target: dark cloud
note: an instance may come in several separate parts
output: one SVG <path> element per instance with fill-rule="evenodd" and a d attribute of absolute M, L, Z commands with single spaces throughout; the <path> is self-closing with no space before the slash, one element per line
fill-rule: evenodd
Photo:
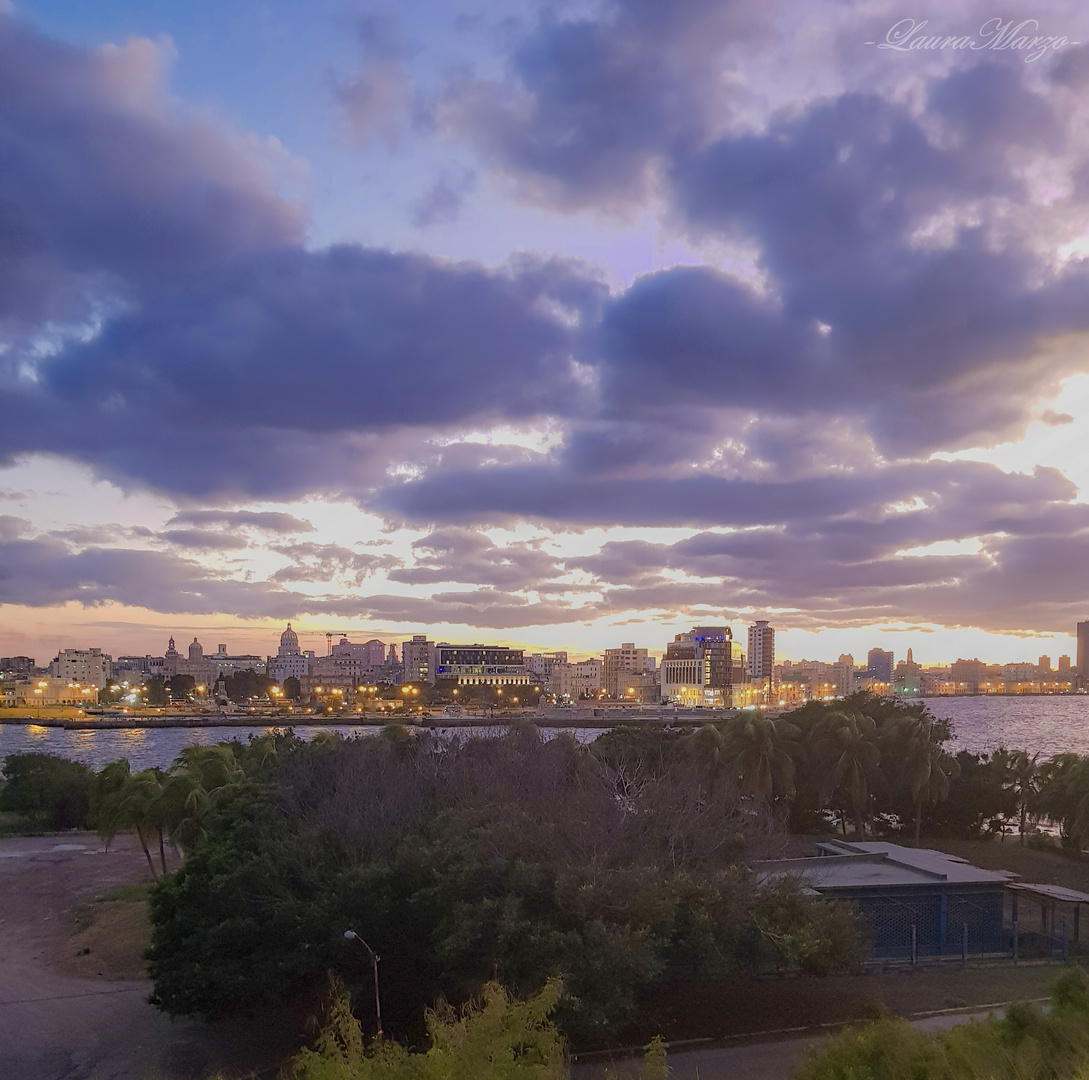
<path fill-rule="evenodd" d="M 185 525 L 203 527 L 250 528 L 265 532 L 287 535 L 312 532 L 316 530 L 310 521 L 286 513 L 261 511 L 230 511 L 214 510 L 182 510 L 175 514 L 168 523 L 168 527 Z"/>
<path fill-rule="evenodd" d="M 0 433 L 0 457 L 36 450 L 77 456 L 122 481 L 127 477 L 193 495 L 227 492 L 298 493 L 312 488 L 321 471 L 332 485 L 366 486 L 357 475 L 377 431 L 529 418 L 564 410 L 580 389 L 573 356 L 577 334 L 562 314 L 570 309 L 592 320 L 602 286 L 564 263 L 519 261 L 503 271 L 343 246 L 319 253 L 283 252 L 254 261 L 237 261 L 152 297 L 109 322 L 99 335 L 42 363 L 38 381 L 11 386 L 12 419 Z"/>
<path fill-rule="evenodd" d="M 117 548 L 89 548 L 75 552 L 58 538 L 43 538 L 0 541 L 0 603 L 43 606 L 75 602 L 91 607 L 114 603 L 149 608 L 156 611 L 193 614 L 232 613 L 241 617 L 290 618 L 311 602 L 300 594 L 283 591 L 267 583 L 250 583 L 211 573 L 194 560 L 163 552 Z M 319 610 L 322 600 L 313 601 Z"/>
<path fill-rule="evenodd" d="M 166 59 L 159 45 L 136 39 L 119 48 L 80 49 L 50 41 L 16 19 L 0 12 L 0 327 L 29 329 L 45 319 L 66 320 L 85 315 L 94 303 L 111 301 L 128 280 L 203 270 L 248 251 L 267 250 L 301 241 L 305 215 L 277 195 L 269 169 L 250 138 L 191 118 L 171 101 L 163 76 Z"/>
<path fill-rule="evenodd" d="M 516 541 L 499 547 L 482 533 L 469 529 L 446 528 L 435 531 L 413 545 L 416 556 L 415 565 L 391 571 L 388 576 L 390 580 L 416 585 L 426 585 L 442 582 L 464 582 L 504 589 L 531 590 L 559 574 L 561 570 L 558 560 L 542 551 L 538 545 Z"/>
<path fill-rule="evenodd" d="M 474 144 L 486 163 L 514 180 L 524 197 L 564 208 L 593 206 L 608 212 L 628 202 L 643 200 L 654 186 L 654 162 L 699 139 L 710 122 L 722 122 L 734 96 L 724 77 L 724 46 L 769 36 L 776 4 L 762 5 L 758 13 L 752 5 L 734 0 L 620 0 L 602 5 L 602 17 L 559 18 L 551 4 L 513 50 L 506 78 L 498 82 L 462 77 L 449 88 L 438 114 L 443 129 Z"/>

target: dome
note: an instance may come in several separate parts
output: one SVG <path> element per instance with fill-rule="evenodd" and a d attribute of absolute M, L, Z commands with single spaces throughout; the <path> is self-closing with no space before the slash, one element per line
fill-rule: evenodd
<path fill-rule="evenodd" d="M 193 643 L 189 646 L 188 653 L 190 661 L 195 661 L 203 659 L 203 649 L 197 638 L 194 638 Z"/>
<path fill-rule="evenodd" d="M 293 630 L 289 622 L 287 628 L 280 637 L 280 655 L 290 655 L 299 653 L 299 643 L 297 634 Z"/>

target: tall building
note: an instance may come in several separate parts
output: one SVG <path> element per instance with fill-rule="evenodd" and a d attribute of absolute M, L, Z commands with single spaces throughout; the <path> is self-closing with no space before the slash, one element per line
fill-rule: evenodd
<path fill-rule="evenodd" d="M 898 663 L 895 668 L 894 677 L 895 691 L 900 694 L 911 696 L 921 693 L 923 685 L 923 674 L 921 666 L 913 661 L 913 650 L 908 648 L 906 660 Z"/>
<path fill-rule="evenodd" d="M 613 698 L 622 697 L 627 687 L 622 685 L 628 675 L 654 672 L 656 667 L 654 658 L 650 656 L 646 648 L 636 648 L 633 643 L 625 643 L 619 648 L 605 650 L 603 667 L 604 675 L 604 688 L 607 696 Z"/>
<path fill-rule="evenodd" d="M 774 647 L 775 631 L 766 620 L 760 620 L 748 628 L 747 668 L 750 681 L 761 683 L 768 682 L 773 679 L 774 659 Z"/>
<path fill-rule="evenodd" d="M 730 707 L 733 702 L 733 687 L 746 679 L 740 643 L 733 642 L 729 626 L 697 627 L 685 634 L 680 634 L 668 645 L 661 667 L 661 699 L 689 706 Z"/>
<path fill-rule="evenodd" d="M 58 653 L 57 657 L 49 664 L 48 673 L 55 678 L 85 686 L 94 685 L 100 689 L 104 688 L 111 673 L 111 656 L 104 654 L 98 647 L 88 649 L 66 649 Z"/>
<path fill-rule="evenodd" d="M 1084 683 L 1089 682 L 1089 620 L 1077 623 L 1077 673 L 1080 680 Z"/>
<path fill-rule="evenodd" d="M 437 667 L 436 646 L 434 642 L 427 640 L 426 635 L 414 635 L 411 640 L 402 643 L 401 659 L 403 670 L 403 677 L 406 683 L 435 683 L 437 675 Z"/>
<path fill-rule="evenodd" d="M 894 669 L 894 653 L 875 648 L 870 650 L 868 654 L 867 667 L 868 678 L 872 681 L 892 685 Z"/>

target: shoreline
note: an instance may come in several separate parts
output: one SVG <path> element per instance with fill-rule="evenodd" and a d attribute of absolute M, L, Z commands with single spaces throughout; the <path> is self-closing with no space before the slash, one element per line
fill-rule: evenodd
<path fill-rule="evenodd" d="M 30 716 L 0 716 L 0 726 L 38 727 L 88 731 L 130 729 L 162 730 L 204 728 L 260 728 L 279 729 L 299 727 L 381 727 L 402 722 L 404 726 L 429 729 L 509 727 L 518 722 L 531 723 L 539 727 L 609 729 L 619 726 L 645 725 L 664 726 L 676 725 L 691 726 L 725 719 L 724 715 L 693 715 L 689 713 L 640 715 L 634 716 L 629 713 L 615 716 L 586 715 L 555 717 L 536 714 L 519 717 L 493 716 L 476 718 L 434 716 L 420 719 L 412 718 L 404 721 L 371 715 L 353 716 L 346 718 L 323 716 L 242 716 L 231 714 L 218 716 L 184 715 L 165 718 L 144 716 L 89 718 L 37 718 Z"/>

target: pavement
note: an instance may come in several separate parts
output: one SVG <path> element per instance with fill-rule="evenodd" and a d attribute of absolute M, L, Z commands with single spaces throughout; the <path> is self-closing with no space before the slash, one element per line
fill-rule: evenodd
<path fill-rule="evenodd" d="M 832 1037 L 830 1033 L 819 1032 L 770 1040 L 750 1041 L 724 1046 L 709 1046 L 671 1051 L 668 1057 L 671 1080 L 787 1080 L 803 1061 L 808 1051 L 818 1049 Z M 640 1058 L 614 1059 L 598 1058 L 592 1061 L 576 1062 L 572 1068 L 572 1080 L 601 1080 L 607 1067 L 618 1080 L 634 1080 L 639 1076 Z M 983 1020 L 992 1015 L 1003 1015 L 1003 1006 L 938 1014 L 911 1021 L 919 1031 L 934 1032 L 946 1030 L 961 1024 Z"/>
<path fill-rule="evenodd" d="M 107 854 L 94 834 L 80 833 L 60 837 L 0 839 L 0 1080 L 145 1080 L 149 1077 L 192 1080 L 215 1069 L 240 1067 L 237 1033 L 227 1029 L 215 1032 L 196 1019 L 172 1020 L 148 1004 L 149 982 L 80 976 L 70 970 L 79 967 L 71 956 L 72 909 L 120 886 L 151 880 L 142 851 L 129 836 L 117 836 Z M 243 1064 L 266 1064 L 254 1059 Z"/>

